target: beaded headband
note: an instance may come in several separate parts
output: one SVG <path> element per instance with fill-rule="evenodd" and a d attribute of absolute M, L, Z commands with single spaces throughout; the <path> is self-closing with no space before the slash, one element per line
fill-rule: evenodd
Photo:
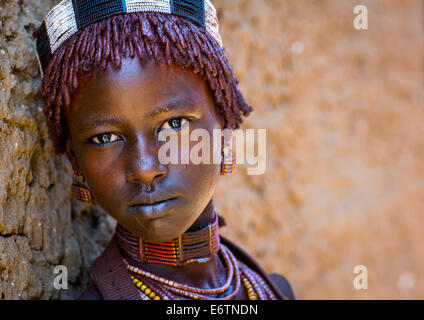
<path fill-rule="evenodd" d="M 62 0 L 59 4 L 54 7 L 46 16 L 40 28 L 40 32 L 37 41 L 37 52 L 42 71 L 46 69 L 53 54 L 60 46 L 60 45 L 78 31 L 87 26 L 93 23 L 111 16 L 124 13 L 147 12 L 156 12 L 172 14 L 188 18 L 204 28 L 216 41 L 221 48 L 222 42 L 219 32 L 219 25 L 216 10 L 210 0 Z"/>

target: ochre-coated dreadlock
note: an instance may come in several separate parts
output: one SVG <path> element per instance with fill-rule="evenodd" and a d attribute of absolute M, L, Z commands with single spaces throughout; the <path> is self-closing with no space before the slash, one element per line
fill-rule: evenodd
<path fill-rule="evenodd" d="M 223 50 L 205 30 L 188 19 L 174 15 L 159 13 L 129 13 L 131 14 L 116 15 L 92 24 L 79 31 L 63 43 L 54 53 L 44 73 L 41 92 L 44 98 L 44 111 L 47 118 L 49 132 L 52 139 L 57 153 L 63 153 L 65 149 L 66 134 L 69 134 L 65 116 L 66 109 L 71 107 L 73 95 L 82 84 L 82 80 L 89 78 L 93 75 L 106 70 L 110 63 L 116 68 L 120 68 L 122 59 L 128 57 L 133 58 L 137 56 L 141 62 L 153 61 L 160 64 L 176 65 L 201 76 L 206 79 L 213 93 L 218 114 L 222 116 L 225 122 L 225 127 L 234 129 L 239 128 L 243 116 L 247 116 L 252 110 L 241 94 L 237 86 L 239 80 L 234 76 Z M 34 38 L 39 36 L 38 30 L 34 32 Z"/>

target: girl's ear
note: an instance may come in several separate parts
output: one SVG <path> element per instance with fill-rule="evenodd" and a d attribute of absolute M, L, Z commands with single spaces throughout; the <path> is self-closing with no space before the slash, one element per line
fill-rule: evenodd
<path fill-rule="evenodd" d="M 71 163 L 73 170 L 77 175 L 82 175 L 82 173 L 79 167 L 78 163 L 77 158 L 73 149 L 72 145 L 72 141 L 70 135 L 68 134 L 66 138 L 66 147 L 65 145 L 66 150 L 66 154 L 68 158 Z"/>

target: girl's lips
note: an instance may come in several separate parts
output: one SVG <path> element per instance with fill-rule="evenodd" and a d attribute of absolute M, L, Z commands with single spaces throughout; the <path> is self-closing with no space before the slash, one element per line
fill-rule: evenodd
<path fill-rule="evenodd" d="M 129 206 L 130 207 L 142 205 L 151 205 L 165 201 L 172 199 L 177 197 L 177 195 L 169 192 L 165 192 L 157 191 L 158 192 L 150 193 L 141 193 L 134 197 L 130 203 Z"/>
<path fill-rule="evenodd" d="M 174 197 L 166 200 L 163 200 L 151 203 L 141 204 L 137 204 L 129 206 L 128 209 L 131 213 L 136 214 L 139 218 L 144 219 L 157 219 L 167 215 L 167 214 L 174 205 L 178 198 Z"/>

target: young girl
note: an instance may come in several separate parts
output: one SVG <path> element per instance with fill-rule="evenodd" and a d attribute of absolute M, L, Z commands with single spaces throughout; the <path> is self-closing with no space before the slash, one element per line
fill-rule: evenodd
<path fill-rule="evenodd" d="M 234 76 L 223 51 L 215 9 L 209 0 L 81 1 L 64 0 L 50 11 L 35 34 L 38 54 L 43 76 L 42 91 L 50 134 L 58 153 L 66 153 L 74 169 L 73 197 L 82 201 L 95 201 L 118 222 L 116 232 L 103 254 L 93 263 L 90 274 L 93 284 L 85 290 L 79 299 L 293 299 L 294 295 L 286 279 L 280 275 L 268 276 L 253 258 L 232 242 L 217 233 L 224 220 L 215 212 L 212 196 L 219 177 L 230 173 L 234 162 L 230 146 L 223 144 L 222 163 L 163 163 L 157 155 L 165 142 L 158 138 L 160 134 L 173 133 L 181 138 L 196 129 L 204 129 L 212 138 L 214 129 L 236 129 L 252 109 L 246 102 L 237 87 L 238 80 Z M 182 158 L 185 152 L 180 147 L 178 157 Z"/>

